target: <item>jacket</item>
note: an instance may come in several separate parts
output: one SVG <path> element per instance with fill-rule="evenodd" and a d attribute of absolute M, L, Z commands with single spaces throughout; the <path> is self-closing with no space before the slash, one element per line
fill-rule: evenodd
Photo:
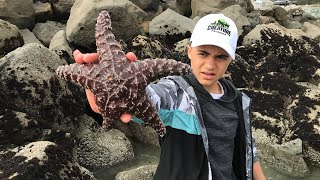
<path fill-rule="evenodd" d="M 157 108 L 161 119 L 167 129 L 166 135 L 160 138 L 161 151 L 160 160 L 154 179 L 178 180 L 181 179 L 185 180 L 206 179 L 211 179 L 210 168 L 210 164 L 208 160 L 209 149 L 207 132 L 202 117 L 199 103 L 193 87 L 181 76 L 170 76 L 162 79 L 157 83 L 149 85 L 146 90 L 153 103 Z M 233 168 L 236 175 L 237 179 L 253 179 L 252 172 L 253 163 L 258 160 L 258 157 L 254 140 L 252 137 L 250 114 L 250 98 L 243 93 L 239 93 L 240 95 L 234 103 L 237 108 L 237 113 L 239 117 L 239 125 L 244 128 L 238 128 L 237 136 L 235 138 L 235 148 L 233 160 Z"/>

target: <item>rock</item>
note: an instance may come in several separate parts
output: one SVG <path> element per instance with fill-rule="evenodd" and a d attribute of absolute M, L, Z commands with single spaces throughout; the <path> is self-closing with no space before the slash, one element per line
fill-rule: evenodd
<path fill-rule="evenodd" d="M 318 5 L 304 5 L 306 6 L 302 6 L 302 9 L 304 13 L 303 12 L 303 16 L 306 18 L 313 19 L 317 20 L 315 19 L 320 19 L 320 9 Z"/>
<path fill-rule="evenodd" d="M 320 48 L 315 41 L 313 41 L 302 34 L 294 30 L 289 30 L 280 25 L 273 23 L 266 25 L 264 24 L 256 26 L 253 30 L 248 33 L 243 39 L 242 45 L 252 46 L 252 48 L 257 48 L 255 49 L 263 54 L 257 56 L 256 58 L 259 59 L 264 57 L 271 53 L 278 55 L 278 54 L 289 55 L 294 53 L 311 54 L 311 55 L 320 54 Z M 241 56 L 245 59 L 245 53 Z M 255 43 L 257 45 L 251 45 Z M 252 50 L 249 51 L 252 52 Z"/>
<path fill-rule="evenodd" d="M 189 0 L 176 0 L 176 12 L 184 16 L 189 17 L 192 15 L 191 2 L 193 1 Z"/>
<path fill-rule="evenodd" d="M 115 129 L 105 132 L 100 132 L 84 134 L 80 139 L 77 147 L 76 148 L 76 156 L 80 164 L 90 170 L 96 170 L 100 169 L 104 167 L 108 167 L 113 166 L 126 161 L 133 159 L 134 153 L 132 147 L 130 143 L 123 133 Z"/>
<path fill-rule="evenodd" d="M 298 138 L 299 139 L 297 139 L 287 142 L 284 143 L 279 146 L 274 146 L 277 148 L 282 151 L 284 151 L 288 153 L 289 154 L 297 155 L 302 154 L 302 140 Z"/>
<path fill-rule="evenodd" d="M 65 20 L 67 20 L 69 17 L 71 8 L 75 2 L 77 0 L 49 0 L 50 2 L 55 15 L 56 16 L 60 19 Z"/>
<path fill-rule="evenodd" d="M 282 25 L 288 29 L 302 29 L 303 25 L 298 21 L 289 19 L 287 19 L 283 21 L 282 24 Z"/>
<path fill-rule="evenodd" d="M 50 128 L 54 126 L 64 129 L 72 129 L 77 127 L 78 122 L 71 120 L 83 114 L 84 102 L 83 104 L 84 96 L 83 90 L 77 86 L 58 79 L 55 73 L 57 67 L 66 63 L 65 61 L 60 59 L 59 56 L 45 47 L 37 44 L 31 43 L 12 51 L 0 60 L 0 101 L 1 107 L 21 112 L 28 112 L 29 115 L 38 120 L 38 123 L 45 125 Z"/>
<path fill-rule="evenodd" d="M 129 126 L 130 132 L 131 130 L 132 135 L 131 139 L 135 139 L 136 141 L 140 142 L 157 146 L 159 146 L 159 137 L 155 130 L 148 126 L 138 125 L 140 124 L 134 123 L 130 123 Z"/>
<path fill-rule="evenodd" d="M 67 63 L 70 64 L 75 62 L 73 58 L 73 51 L 69 45 L 69 44 L 66 38 L 65 31 L 63 30 L 61 30 L 57 32 L 52 38 L 49 45 L 49 50 L 51 50 L 55 52 L 60 58 L 66 60 Z"/>
<path fill-rule="evenodd" d="M 134 180 L 152 180 L 154 175 L 156 171 L 157 165 L 144 165 L 146 166 L 141 166 L 137 168 L 121 172 L 116 175 L 115 180 L 129 180 L 127 179 Z"/>
<path fill-rule="evenodd" d="M 23 38 L 20 33 L 18 27 L 6 21 L 4 21 L 0 19 L 0 33 L 1 31 L 0 38 L 0 57 L 1 57 L 5 55 L 15 49 L 22 46 L 24 43 Z"/>
<path fill-rule="evenodd" d="M 60 147 L 53 143 L 48 141 L 39 141 L 31 143 L 24 146 L 22 146 L 0 153 L 0 158 L 1 162 L 0 167 L 0 179 L 72 179 L 91 180 L 95 179 L 93 175 L 87 170 L 80 166 L 75 162 L 73 160 L 71 155 L 63 151 Z"/>
<path fill-rule="evenodd" d="M 35 36 L 29 29 L 21 29 L 20 32 L 23 38 L 24 42 L 24 44 L 35 43 L 41 45 L 43 45 Z"/>
<path fill-rule="evenodd" d="M 161 56 L 163 47 L 161 43 L 158 40 L 149 38 L 145 36 L 139 35 L 133 39 L 132 42 L 132 48 L 134 48 L 134 50 L 133 52 L 141 59 L 149 58 L 153 59 Z"/>
<path fill-rule="evenodd" d="M 41 134 L 40 126 L 39 125 L 37 121 L 29 116 L 25 113 L 13 111 L 14 110 L 4 109 L 0 109 L 0 146 L 14 145 L 19 146 L 24 144 L 27 142 L 31 142 L 37 139 Z"/>
<path fill-rule="evenodd" d="M 170 9 L 168 9 L 156 17 L 150 22 L 149 29 L 149 33 L 152 35 L 168 35 L 181 34 L 185 34 L 188 32 L 192 32 L 193 29 L 195 25 L 194 21 L 186 17 L 181 15 Z"/>
<path fill-rule="evenodd" d="M 247 17 L 246 18 L 246 13 L 244 9 L 238 5 L 233 5 L 224 9 L 219 13 L 221 13 L 233 20 L 236 23 L 238 31 L 238 36 L 240 36 L 243 32 L 244 27 L 246 26 L 250 26 L 250 23 Z"/>
<path fill-rule="evenodd" d="M 43 2 L 40 1 L 38 1 L 34 3 L 33 6 L 35 10 L 35 21 L 38 22 L 46 22 L 48 20 L 53 19 L 53 12 L 51 6 L 52 5 L 48 2 L 41 3 Z"/>
<path fill-rule="evenodd" d="M 191 5 L 192 13 L 191 17 L 192 19 L 198 16 L 201 17 L 202 17 L 210 13 L 217 13 L 221 11 L 219 10 L 222 10 L 217 7 L 213 5 L 216 3 L 212 4 L 208 4 L 201 0 L 202 1 L 198 1 L 199 0 L 195 1 L 191 1 Z M 215 0 L 214 2 L 216 2 Z"/>
<path fill-rule="evenodd" d="M 274 11 L 274 18 L 278 21 L 282 21 L 286 19 L 287 19 L 287 15 L 288 15 L 287 11 L 283 8 L 279 6 L 277 6 L 273 9 Z"/>
<path fill-rule="evenodd" d="M 303 25 L 303 31 L 305 31 L 307 36 L 311 38 L 312 40 L 313 38 L 316 42 L 320 42 L 320 27 L 319 27 L 308 22 L 305 22 Z"/>
<path fill-rule="evenodd" d="M 84 47 L 91 49 L 95 46 L 95 26 L 98 15 L 102 10 L 107 10 L 111 15 L 113 31 L 117 39 L 121 39 L 125 41 L 131 41 L 135 37 L 143 32 L 143 28 L 141 24 L 143 19 L 147 15 L 139 7 L 135 5 L 131 2 L 127 0 L 110 1 L 98 0 L 94 1 L 88 0 L 79 0 L 72 6 L 70 16 L 67 22 L 66 33 L 67 38 L 69 42 Z M 91 50 L 95 52 L 95 49 Z"/>
<path fill-rule="evenodd" d="M 290 177 L 295 178 L 307 178 L 309 175 L 309 170 L 306 163 L 305 162 L 302 155 L 295 155 L 280 148 L 282 147 L 277 145 L 263 144 L 258 144 L 258 149 L 262 160 L 274 169 Z"/>
<path fill-rule="evenodd" d="M 27 28 L 31 30 L 34 26 L 35 22 L 34 18 L 35 14 L 35 11 L 33 7 L 33 0 L 23 0 L 25 1 L 17 0 L 3 0 L 1 1 L 0 2 L 0 17 L 1 19 L 9 22 L 17 26 L 18 28 L 23 29 Z"/>
<path fill-rule="evenodd" d="M 143 10 L 147 12 L 157 12 L 159 9 L 160 5 L 160 1 L 158 0 L 130 0 L 132 3 L 138 6 Z"/>
<path fill-rule="evenodd" d="M 37 38 L 38 39 L 47 47 L 49 47 L 50 42 L 52 38 L 57 32 L 61 30 L 65 30 L 65 25 L 61 23 L 54 21 L 48 21 L 44 23 L 37 23 L 33 29 L 32 31 Z"/>
<path fill-rule="evenodd" d="M 259 18 L 259 22 L 262 24 L 267 24 L 274 23 L 278 22 L 272 17 L 268 16 L 260 16 Z"/>

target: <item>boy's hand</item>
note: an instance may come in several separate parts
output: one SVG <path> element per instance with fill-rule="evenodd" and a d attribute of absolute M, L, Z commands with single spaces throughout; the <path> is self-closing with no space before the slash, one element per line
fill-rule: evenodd
<path fill-rule="evenodd" d="M 75 62 L 80 64 L 87 63 L 93 63 L 98 61 L 98 54 L 96 53 L 92 53 L 82 54 L 79 50 L 75 50 L 73 53 L 73 56 L 75 60 Z M 93 93 L 88 89 L 85 89 L 86 94 L 89 104 L 91 108 L 94 112 L 99 113 L 98 107 L 95 102 Z M 120 118 L 124 123 L 128 123 L 131 119 L 131 114 L 122 114 Z M 137 58 L 133 52 L 128 52 L 126 55 L 127 59 L 132 62 L 136 61 L 137 59 Z"/>

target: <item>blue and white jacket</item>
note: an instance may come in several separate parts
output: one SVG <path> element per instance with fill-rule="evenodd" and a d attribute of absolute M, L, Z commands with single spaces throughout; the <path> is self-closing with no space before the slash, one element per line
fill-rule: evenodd
<path fill-rule="evenodd" d="M 209 151 L 208 135 L 202 115 L 201 108 L 194 90 L 194 87 L 189 84 L 183 76 L 171 76 L 162 79 L 156 84 L 149 85 L 146 90 L 148 95 L 158 110 L 161 119 L 167 129 L 166 135 L 160 139 L 161 151 L 160 161 L 154 179 L 165 180 L 182 180 L 211 179 L 210 163 L 208 159 Z M 238 131 L 234 142 L 239 141 L 234 147 L 233 168 L 237 179 L 253 179 L 252 174 L 253 163 L 258 160 L 257 152 L 251 130 L 250 109 L 250 98 L 243 93 L 239 93 L 239 96 L 235 102 L 239 103 L 237 109 L 238 109 L 239 125 L 243 124 L 242 130 Z M 228 81 L 226 80 L 222 78 L 223 81 Z"/>

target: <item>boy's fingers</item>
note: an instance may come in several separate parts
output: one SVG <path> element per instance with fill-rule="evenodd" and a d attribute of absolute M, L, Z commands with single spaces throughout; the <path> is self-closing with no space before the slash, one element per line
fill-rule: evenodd
<path fill-rule="evenodd" d="M 73 56 L 76 63 L 82 64 L 83 62 L 83 54 L 78 50 L 76 50 L 73 52 Z"/>
<path fill-rule="evenodd" d="M 131 114 L 122 114 L 120 117 L 121 121 L 125 123 L 126 123 L 130 122 L 131 118 Z"/>
<path fill-rule="evenodd" d="M 86 95 L 90 106 L 93 111 L 97 113 L 100 113 L 98 109 L 98 107 L 95 102 L 94 98 L 94 94 L 88 89 L 85 89 Z"/>
<path fill-rule="evenodd" d="M 89 54 L 84 54 L 83 58 L 83 62 L 88 63 L 90 63 L 98 61 L 98 54 L 96 53 L 87 53 Z"/>
<path fill-rule="evenodd" d="M 126 57 L 129 61 L 134 62 L 138 59 L 137 58 L 136 55 L 132 52 L 128 52 L 126 55 Z"/>

